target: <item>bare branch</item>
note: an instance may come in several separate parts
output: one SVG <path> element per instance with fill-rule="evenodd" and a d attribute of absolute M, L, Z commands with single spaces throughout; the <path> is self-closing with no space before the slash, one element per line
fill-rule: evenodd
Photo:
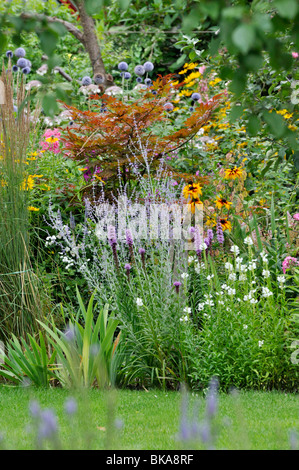
<path fill-rule="evenodd" d="M 49 23 L 53 23 L 55 22 L 64 25 L 68 32 L 69 32 L 74 36 L 83 44 L 85 44 L 84 37 L 83 33 L 75 26 L 71 23 L 62 19 L 56 17 L 52 17 L 44 15 L 36 14 L 32 14 L 27 12 L 23 12 L 20 16 L 23 20 L 30 19 L 35 19 L 41 21 L 45 20 L 49 22 Z"/>

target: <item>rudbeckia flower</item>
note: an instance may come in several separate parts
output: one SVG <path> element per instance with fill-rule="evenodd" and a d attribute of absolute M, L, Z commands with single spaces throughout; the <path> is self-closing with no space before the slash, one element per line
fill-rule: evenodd
<path fill-rule="evenodd" d="M 232 204 L 231 202 L 227 201 L 227 199 L 220 197 L 218 197 L 215 201 L 217 208 L 221 209 L 223 207 L 227 208 L 225 209 L 230 209 L 230 207 Z"/>
<path fill-rule="evenodd" d="M 243 174 L 243 173 L 242 169 L 238 167 L 234 167 L 233 169 L 226 169 L 225 172 L 225 179 L 231 179 L 235 180 L 237 178 L 241 178 Z"/>
<path fill-rule="evenodd" d="M 197 183 L 189 182 L 188 185 L 185 186 L 183 190 L 183 194 L 186 199 L 188 199 L 190 196 L 195 199 L 199 197 L 202 193 L 201 186 Z"/>

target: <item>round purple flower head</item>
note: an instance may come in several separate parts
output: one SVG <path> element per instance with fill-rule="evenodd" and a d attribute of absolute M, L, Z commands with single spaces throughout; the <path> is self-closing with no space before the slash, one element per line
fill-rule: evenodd
<path fill-rule="evenodd" d="M 121 71 L 127 71 L 128 69 L 128 64 L 125 62 L 123 61 L 118 64 L 118 69 Z"/>
<path fill-rule="evenodd" d="M 105 78 L 103 74 L 99 73 L 98 73 L 94 75 L 94 83 L 97 84 L 103 84 L 105 80 Z"/>
<path fill-rule="evenodd" d="M 134 70 L 135 74 L 139 76 L 140 76 L 144 75 L 145 71 L 144 67 L 141 65 L 137 65 Z"/>
<path fill-rule="evenodd" d="M 124 79 L 129 80 L 131 77 L 131 73 L 129 72 L 125 72 L 124 75 Z"/>
<path fill-rule="evenodd" d="M 144 81 L 144 83 L 148 86 L 150 86 L 152 84 L 152 80 L 150 78 L 146 78 Z"/>
<path fill-rule="evenodd" d="M 12 70 L 13 72 L 17 72 L 19 68 L 18 67 L 17 65 L 13 65 Z"/>
<path fill-rule="evenodd" d="M 124 267 L 128 272 L 131 268 L 131 265 L 128 263 L 126 263 Z"/>
<path fill-rule="evenodd" d="M 164 104 L 164 109 L 167 111 L 172 111 L 174 108 L 173 104 L 169 102 L 168 102 Z"/>
<path fill-rule="evenodd" d="M 91 84 L 92 82 L 91 78 L 88 76 L 84 76 L 82 79 L 82 84 L 83 86 L 87 86 Z"/>
<path fill-rule="evenodd" d="M 23 68 L 22 71 L 24 74 L 29 74 L 31 72 L 31 68 L 27 66 Z"/>
<path fill-rule="evenodd" d="M 138 76 L 136 79 L 137 82 L 140 83 L 142 82 L 142 78 Z"/>
<path fill-rule="evenodd" d="M 192 112 L 194 112 L 195 109 L 192 105 L 190 108 L 189 106 L 189 111 Z"/>
<path fill-rule="evenodd" d="M 11 50 L 7 50 L 9 51 L 6 51 L 6 57 L 8 58 L 12 58 L 13 56 L 13 52 Z"/>
<path fill-rule="evenodd" d="M 199 93 L 196 92 L 192 94 L 191 97 L 192 100 L 196 101 L 200 100 L 201 97 Z"/>
<path fill-rule="evenodd" d="M 18 47 L 15 51 L 15 56 L 19 58 L 21 58 L 25 57 L 26 53 L 25 49 L 21 47 L 19 49 Z"/>
<path fill-rule="evenodd" d="M 39 439 L 43 439 L 48 438 L 56 434 L 57 430 L 58 432 L 57 418 L 53 411 L 50 409 L 46 409 L 41 412 L 41 422 L 39 426 L 38 435 Z"/>
<path fill-rule="evenodd" d="M 152 62 L 148 61 L 147 62 L 146 61 L 144 65 L 143 65 L 145 72 L 151 72 L 154 68 L 154 66 Z"/>
<path fill-rule="evenodd" d="M 152 90 L 152 93 L 153 95 L 157 95 L 157 91 L 156 90 Z"/>
<path fill-rule="evenodd" d="M 27 66 L 27 60 L 23 58 L 19 58 L 17 62 L 17 65 L 18 67 L 23 69 L 23 68 Z"/>

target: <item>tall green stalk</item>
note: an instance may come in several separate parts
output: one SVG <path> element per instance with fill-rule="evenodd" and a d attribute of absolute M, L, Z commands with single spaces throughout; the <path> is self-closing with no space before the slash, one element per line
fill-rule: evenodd
<path fill-rule="evenodd" d="M 16 86 L 16 96 L 14 100 L 14 86 L 10 64 L 6 72 L 3 66 L 1 79 L 4 84 L 5 98 L 5 103 L 0 106 L 0 240 L 0 338 L 6 337 L 12 333 L 18 336 L 26 336 L 26 333 L 34 333 L 37 319 L 41 312 L 37 276 L 33 273 L 30 261 L 28 194 L 31 183 L 30 177 L 26 173 L 26 156 L 31 127 L 29 102 L 25 100 L 25 87 L 22 78 L 18 79 Z M 14 101 L 17 107 L 18 111 L 14 111 Z"/>

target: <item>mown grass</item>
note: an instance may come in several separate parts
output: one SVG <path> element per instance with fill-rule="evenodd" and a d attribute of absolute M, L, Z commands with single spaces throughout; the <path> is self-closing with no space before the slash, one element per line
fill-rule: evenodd
<path fill-rule="evenodd" d="M 51 407 L 56 411 L 59 423 L 61 447 L 76 449 L 119 449 L 178 450 L 182 448 L 176 437 L 179 428 L 180 416 L 181 396 L 179 392 L 143 391 L 124 390 L 113 393 L 105 393 L 92 389 L 79 394 L 72 393 L 78 402 L 78 413 L 71 419 L 64 411 L 65 400 L 71 393 L 61 389 L 37 390 L 0 386 L 0 431 L 4 438 L 5 447 L 11 449 L 26 449 L 35 448 L 34 431 L 28 407 L 32 399 L 38 400 L 42 408 Z M 216 421 L 219 433 L 216 449 L 254 449 L 258 450 L 283 449 L 290 449 L 290 430 L 296 430 L 299 436 L 299 397 L 295 394 L 275 392 L 250 392 L 241 391 L 236 395 L 220 394 L 218 411 Z M 195 405 L 199 412 L 199 416 L 204 414 L 204 396 L 194 394 L 189 396 L 190 414 L 194 413 Z M 116 419 L 124 423 L 120 430 L 108 425 Z"/>

